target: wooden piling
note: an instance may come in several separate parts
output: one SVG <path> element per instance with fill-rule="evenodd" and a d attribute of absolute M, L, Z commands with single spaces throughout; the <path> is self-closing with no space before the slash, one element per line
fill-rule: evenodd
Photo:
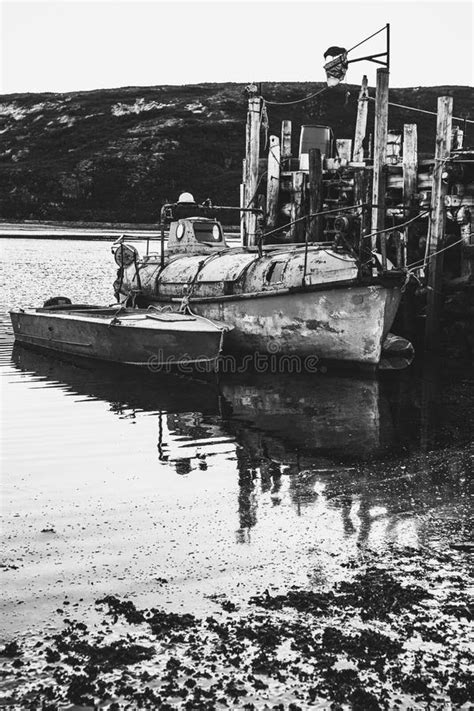
<path fill-rule="evenodd" d="M 270 136 L 269 143 L 268 163 L 267 174 L 267 192 L 266 209 L 267 217 L 266 224 L 268 228 L 273 228 L 276 226 L 278 213 L 278 205 L 280 182 L 280 142 L 278 136 Z"/>
<path fill-rule="evenodd" d="M 447 186 L 442 177 L 445 167 L 445 160 L 449 157 L 451 148 L 453 98 L 445 96 L 438 98 L 437 125 L 436 137 L 435 160 L 433 171 L 429 235 L 426 253 L 429 273 L 428 278 L 427 313 L 425 335 L 425 347 L 429 350 L 436 350 L 439 344 L 439 324 L 441 305 L 442 275 L 444 256 L 443 252 L 438 252 L 445 246 L 445 228 L 446 214 L 444 202 Z"/>
<path fill-rule="evenodd" d="M 342 164 L 346 164 L 351 161 L 352 147 L 352 139 L 336 139 L 336 150 Z"/>
<path fill-rule="evenodd" d="M 417 124 L 404 124 L 403 152 L 403 201 L 407 212 L 412 209 L 415 203 L 415 198 L 417 191 L 417 177 L 418 165 L 417 142 Z"/>
<path fill-rule="evenodd" d="M 240 225 L 240 234 L 241 244 L 245 246 L 245 212 L 241 211 L 240 214 L 239 227 Z M 240 183 L 240 207 L 243 208 L 245 207 L 245 187 L 244 183 Z"/>
<path fill-rule="evenodd" d="M 249 99 L 247 120 L 246 161 L 246 184 L 245 195 L 246 203 L 245 207 L 256 207 L 256 196 L 258 180 L 260 142 L 261 102 L 261 97 L 251 96 Z M 244 243 L 248 246 L 253 246 L 256 244 L 257 222 L 257 217 L 255 212 L 247 212 L 245 220 L 245 228 Z"/>
<path fill-rule="evenodd" d="M 305 231 L 305 221 L 301 219 L 304 214 L 304 187 L 305 173 L 302 171 L 294 171 L 292 174 L 292 192 L 291 215 L 291 221 L 296 223 L 291 225 L 291 242 L 302 242 Z"/>
<path fill-rule="evenodd" d="M 247 174 L 246 161 L 245 157 L 242 161 L 242 181 L 240 185 L 240 207 L 245 209 L 246 205 L 246 188 Z M 243 210 L 240 213 L 240 232 L 241 244 L 244 245 L 246 244 L 246 214 Z"/>
<path fill-rule="evenodd" d="M 467 210 L 468 220 L 466 224 L 462 224 L 460 230 L 462 242 L 461 261 L 461 277 L 469 281 L 473 281 L 474 271 L 474 259 L 473 222 L 472 210 Z"/>
<path fill-rule="evenodd" d="M 365 139 L 367 123 L 368 107 L 368 80 L 366 75 L 364 75 L 362 81 L 361 88 L 358 99 L 358 107 L 354 139 L 353 154 L 353 162 L 362 162 L 364 159 L 364 152 L 363 143 Z"/>
<path fill-rule="evenodd" d="M 369 132 L 369 136 L 367 148 L 367 160 L 372 161 L 373 157 L 373 134 Z"/>
<path fill-rule="evenodd" d="M 321 211 L 323 203 L 322 186 L 322 161 L 320 149 L 316 148 L 309 149 L 309 177 L 308 181 L 309 195 L 309 213 L 313 214 Z M 314 217 L 307 220 L 306 231 L 307 241 L 322 241 L 321 217 Z"/>
<path fill-rule="evenodd" d="M 387 165 L 398 165 L 401 161 L 401 133 L 398 131 L 392 131 L 387 132 L 387 148 L 386 161 Z"/>
<path fill-rule="evenodd" d="M 404 216 L 406 220 L 410 219 L 416 215 L 416 204 L 418 165 L 417 140 L 417 124 L 405 124 L 404 127 L 402 164 L 403 166 L 403 203 L 405 210 Z M 413 223 L 405 228 L 405 241 L 407 252 L 407 262 L 411 262 L 411 254 L 408 254 L 408 250 L 412 243 L 411 235 L 413 234 Z"/>
<path fill-rule="evenodd" d="M 291 169 L 290 162 L 291 164 L 292 147 L 291 149 L 292 131 L 292 122 L 289 120 L 282 121 L 281 138 L 281 170 L 287 171 Z"/>
<path fill-rule="evenodd" d="M 359 255 L 361 267 L 361 275 L 367 277 L 372 277 L 372 268 L 371 264 L 372 258 L 372 243 L 370 235 L 371 231 L 371 216 L 369 204 L 370 204 L 371 187 L 369 170 L 364 168 L 354 170 L 354 204 L 360 205 Z"/>
<path fill-rule="evenodd" d="M 377 73 L 377 79 L 375 109 L 375 123 L 374 128 L 375 132 L 372 201 L 372 219 L 371 226 L 373 234 L 384 229 L 385 221 L 385 193 L 386 175 L 385 171 L 387 144 L 388 120 L 389 74 L 387 68 L 378 68 Z M 381 234 L 380 247 L 382 259 L 382 268 L 386 267 L 386 240 Z M 372 248 L 376 248 L 377 235 L 373 235 L 372 240 Z"/>

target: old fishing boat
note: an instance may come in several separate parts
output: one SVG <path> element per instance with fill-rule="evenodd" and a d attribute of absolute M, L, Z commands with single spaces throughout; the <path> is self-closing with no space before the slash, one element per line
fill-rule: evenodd
<path fill-rule="evenodd" d="M 119 268 L 115 289 L 117 299 L 122 303 L 144 306 L 154 303 L 185 306 L 190 305 L 194 313 L 223 322 L 232 327 L 225 336 L 223 348 L 227 351 L 271 353 L 377 365 L 380 360 L 383 342 L 391 327 L 400 301 L 404 275 L 395 269 L 381 271 L 379 254 L 369 254 L 369 270 L 361 268 L 361 261 L 350 248 L 332 242 L 254 247 L 229 247 L 218 220 L 197 215 L 172 220 L 169 229 L 168 250 L 139 256 L 137 249 L 120 239 L 112 248 Z"/>
<path fill-rule="evenodd" d="M 69 300 L 60 297 L 52 300 L 56 303 L 35 309 L 19 309 L 10 312 L 15 340 L 23 345 L 54 351 L 58 353 L 91 358 L 123 364 L 145 366 L 155 371 L 178 366 L 195 366 L 200 365 L 216 367 L 221 350 L 225 326 L 193 314 L 161 309 L 151 306 L 146 309 L 127 308 L 123 306 L 101 307 L 70 304 Z"/>
<path fill-rule="evenodd" d="M 392 217 L 390 229 L 384 228 L 385 207 L 381 198 L 371 202 L 371 195 L 377 193 L 376 168 L 361 166 L 359 153 L 352 161 L 351 141 L 336 141 L 329 126 L 302 125 L 297 158 L 292 152 L 291 121 L 282 121 L 281 137 L 267 136 L 268 158 L 260 157 L 260 134 L 268 128 L 266 104 L 256 85 L 249 85 L 246 145 L 239 208 L 213 207 L 209 199 L 198 206 L 190 193 L 182 193 L 177 203 L 164 205 L 161 215 L 161 249 L 141 254 L 122 238 L 112 247 L 119 269 L 114 289 L 118 302 L 142 307 L 154 303 L 190 306 L 195 313 L 233 326 L 224 339 L 224 350 L 275 354 L 350 362 L 377 366 L 381 357 L 384 340 L 392 327 L 406 280 L 406 238 Z M 241 244 L 233 248 L 226 239 L 217 217 L 230 208 L 239 211 Z M 170 227 L 166 251 L 164 247 L 164 227 Z"/>

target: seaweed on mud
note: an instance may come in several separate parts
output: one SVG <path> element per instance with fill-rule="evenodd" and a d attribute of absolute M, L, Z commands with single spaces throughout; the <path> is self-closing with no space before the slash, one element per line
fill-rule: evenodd
<path fill-rule="evenodd" d="M 372 618 L 385 619 L 391 614 L 397 614 L 416 605 L 423 599 L 432 597 L 430 593 L 418 586 L 403 586 L 391 575 L 387 571 L 374 567 L 369 567 L 365 572 L 356 575 L 353 581 L 342 581 L 337 586 L 337 591 L 340 595 L 338 605 L 351 606 L 359 610 L 362 619 L 368 619 Z"/>
<path fill-rule="evenodd" d="M 234 632 L 238 639 L 247 639 L 257 644 L 263 649 L 271 650 L 276 648 L 281 642 L 283 637 L 287 637 L 289 633 L 281 622 L 277 623 L 264 618 L 256 618 L 254 617 L 245 622 L 243 621 L 236 625 Z"/>
<path fill-rule="evenodd" d="M 252 597 L 249 602 L 269 610 L 281 610 L 286 607 L 314 615 L 324 615 L 331 607 L 344 608 L 351 607 L 359 609 L 362 619 L 378 618 L 383 619 L 392 613 L 396 614 L 417 604 L 423 599 L 432 596 L 419 586 L 403 586 L 388 573 L 375 567 L 370 567 L 364 573 L 360 573 L 351 581 L 344 581 L 337 584 L 334 591 L 322 592 L 298 589 L 291 589 L 285 594 L 271 596 L 267 590 L 261 595 Z"/>
<path fill-rule="evenodd" d="M 135 664 L 141 661 L 151 659 L 155 653 L 154 648 L 130 642 L 122 639 L 114 641 L 108 644 L 93 644 L 84 637 L 85 630 L 78 634 L 76 626 L 70 625 L 62 633 L 55 635 L 56 649 L 48 648 L 44 651 L 47 663 L 56 662 L 60 659 L 72 666 L 80 664 L 85 665 L 89 671 L 89 677 L 97 675 L 95 670 L 99 668 L 105 673 L 117 668 Z"/>
<path fill-rule="evenodd" d="M 326 613 L 330 605 L 334 603 L 334 595 L 332 591 L 326 592 L 317 592 L 309 590 L 295 589 L 291 589 L 285 594 L 271 596 L 267 590 L 261 595 L 252 597 L 249 602 L 268 610 L 281 610 L 285 607 L 293 608 L 296 610 L 310 613 L 314 615 Z"/>
<path fill-rule="evenodd" d="M 474 679 L 472 673 L 458 671 L 456 678 L 456 683 L 451 684 L 448 689 L 447 692 L 452 702 L 456 707 L 460 707 L 467 703 L 471 703 L 474 698 Z"/>
<path fill-rule="evenodd" d="M 155 636 L 166 635 L 171 633 L 186 630 L 195 626 L 197 622 L 196 618 L 191 614 L 187 613 L 183 614 L 175 613 L 170 613 L 160 610 L 152 609 L 146 617 L 146 621 Z"/>
<path fill-rule="evenodd" d="M 9 658 L 17 657 L 22 654 L 21 648 L 16 640 L 7 643 L 1 651 L 0 649 L 0 657 L 4 657 Z"/>
<path fill-rule="evenodd" d="M 196 624 L 196 618 L 192 615 L 188 613 L 183 614 L 166 612 L 158 609 L 142 610 L 137 609 L 133 602 L 128 600 L 123 601 L 112 595 L 110 595 L 96 601 L 96 605 L 107 605 L 109 611 L 105 614 L 112 615 L 114 624 L 118 621 L 119 617 L 123 617 L 129 624 L 141 624 L 146 623 L 151 629 L 154 635 L 157 636 L 188 629 Z"/>
<path fill-rule="evenodd" d="M 108 606 L 108 610 L 107 614 L 113 617 L 113 622 L 116 623 L 120 617 L 123 617 L 128 624 L 142 624 L 145 620 L 144 611 L 138 610 L 132 601 L 126 600 L 121 600 L 113 595 L 108 595 L 96 601 L 96 605 L 104 605 Z"/>
<path fill-rule="evenodd" d="M 229 600 L 223 600 L 220 604 L 223 610 L 227 612 L 235 612 L 238 608 L 236 604 Z"/>
<path fill-rule="evenodd" d="M 250 600 L 254 606 L 249 612 L 221 611 L 202 620 L 188 614 L 169 613 L 156 608 L 138 609 L 132 601 L 109 595 L 96 602 L 105 607 L 102 630 L 67 620 L 62 632 L 46 640 L 41 648 L 31 645 L 35 663 L 17 645 L 9 651 L 22 653 L 24 679 L 42 660 L 41 677 L 24 692 L 15 689 L 15 708 L 56 709 L 68 704 L 96 706 L 105 703 L 110 711 L 146 708 L 170 711 L 178 709 L 210 711 L 220 706 L 262 709 L 278 688 L 285 689 L 285 705 L 277 704 L 272 708 L 307 708 L 313 701 L 335 711 L 347 707 L 361 711 L 396 708 L 403 694 L 412 705 L 422 703 L 438 710 L 450 703 L 458 708 L 473 698 L 472 682 L 467 672 L 470 660 L 466 647 L 468 620 L 462 603 L 463 575 L 453 578 L 453 568 L 448 569 L 450 585 L 442 588 L 443 594 L 432 595 L 408 581 L 423 577 L 423 567 L 433 575 L 433 561 L 411 552 L 407 577 L 406 559 L 397 558 L 404 585 L 393 575 L 393 569 L 370 566 L 346 582 L 336 584 L 330 592 L 319 592 L 291 588 L 284 594 L 272 596 L 267 592 Z M 12 668 L 18 656 L 5 656 L 1 663 Z M 110 636 L 110 620 L 123 623 Z"/>
<path fill-rule="evenodd" d="M 77 674 L 70 678 L 66 694 L 68 700 L 77 705 L 94 706 L 94 698 L 95 689 L 93 684 L 85 674 Z"/>
<path fill-rule="evenodd" d="M 394 658 L 401 653 L 403 646 L 400 642 L 374 630 L 364 629 L 359 634 L 349 635 L 343 633 L 340 629 L 332 627 L 325 627 L 322 637 L 322 646 L 324 650 L 339 654 L 344 653 L 353 658 L 365 664 L 369 663 L 375 659 L 380 658 L 384 659 Z"/>
<path fill-rule="evenodd" d="M 452 601 L 443 605 L 441 609 L 443 613 L 454 617 L 459 620 L 464 618 L 470 622 L 474 619 L 474 605 L 470 605 L 469 603 L 458 601 Z"/>

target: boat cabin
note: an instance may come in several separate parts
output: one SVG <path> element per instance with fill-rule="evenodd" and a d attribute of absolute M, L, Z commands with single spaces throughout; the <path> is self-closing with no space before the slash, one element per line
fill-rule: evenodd
<path fill-rule="evenodd" d="M 189 217 L 170 222 L 168 242 L 168 254 L 177 254 L 182 253 L 191 254 L 195 253 L 204 254 L 220 251 L 228 247 L 224 235 L 221 224 L 217 220 L 201 217 Z"/>

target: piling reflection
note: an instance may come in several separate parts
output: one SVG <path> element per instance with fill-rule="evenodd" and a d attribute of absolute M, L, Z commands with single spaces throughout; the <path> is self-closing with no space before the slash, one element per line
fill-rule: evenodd
<path fill-rule="evenodd" d="M 287 506 L 301 516 L 309 512 L 340 541 L 350 541 L 359 547 L 388 541 L 414 544 L 423 538 L 425 513 L 442 508 L 448 513 L 465 501 L 472 458 L 471 448 L 466 445 L 466 423 L 462 426 L 462 413 L 453 414 L 440 400 L 430 395 L 441 392 L 433 370 L 429 372 L 429 389 L 425 380 L 416 381 L 411 374 L 391 374 L 387 381 L 358 377 L 321 375 L 261 374 L 224 375 L 221 379 L 203 382 L 166 375 L 148 374 L 136 370 L 105 365 L 66 362 L 16 347 L 12 356 L 16 369 L 80 396 L 109 403 L 111 413 L 121 418 L 134 418 L 143 413 L 157 415 L 157 459 L 173 467 L 177 475 L 186 476 L 206 469 L 215 452 L 225 455 L 238 480 L 236 540 L 240 543 L 248 542 L 262 512 L 274 509 L 274 517 Z M 463 446 L 454 452 L 429 453 L 439 440 L 450 436 L 452 446 L 454 432 Z M 449 389 L 441 389 L 449 402 Z M 409 460 L 401 458 L 401 453 L 410 454 Z"/>

